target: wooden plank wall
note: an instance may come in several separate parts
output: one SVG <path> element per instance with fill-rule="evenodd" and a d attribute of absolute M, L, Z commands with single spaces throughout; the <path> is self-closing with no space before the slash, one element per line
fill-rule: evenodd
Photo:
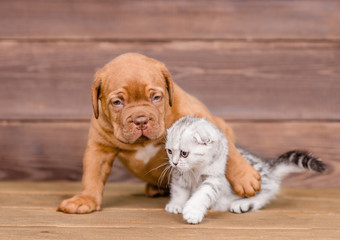
<path fill-rule="evenodd" d="M 340 0 L 302 0 L 250 1 L 190 0 L 186 1 L 146 0 L 65 0 L 53 1 L 31 0 L 1 0 L 0 6 L 0 179 L 41 180 L 81 180 L 82 157 L 86 142 L 91 113 L 90 88 L 94 72 L 117 55 L 127 52 L 139 52 L 163 61 L 168 67 L 177 83 L 204 102 L 214 114 L 224 117 L 234 128 L 239 145 L 263 157 L 272 157 L 291 149 L 299 148 L 308 149 L 321 156 L 329 166 L 329 172 L 324 175 L 293 175 L 284 182 L 287 187 L 340 187 L 340 6 Z M 135 180 L 116 162 L 116 166 L 110 177 L 111 181 Z"/>

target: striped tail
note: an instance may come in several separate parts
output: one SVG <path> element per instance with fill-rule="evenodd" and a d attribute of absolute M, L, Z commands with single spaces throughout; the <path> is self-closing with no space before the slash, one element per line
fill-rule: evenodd
<path fill-rule="evenodd" d="M 274 167 L 278 165 L 284 164 L 287 165 L 294 165 L 300 168 L 300 169 L 304 169 L 313 171 L 321 173 L 326 171 L 326 165 L 319 158 L 315 156 L 311 153 L 306 151 L 296 150 L 292 150 L 294 151 L 290 151 L 283 154 L 277 158 L 270 161 L 270 165 Z"/>

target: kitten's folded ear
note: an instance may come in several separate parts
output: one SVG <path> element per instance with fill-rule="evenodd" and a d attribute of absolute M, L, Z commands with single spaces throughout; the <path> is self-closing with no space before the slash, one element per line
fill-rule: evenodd
<path fill-rule="evenodd" d="M 199 130 L 198 128 L 194 134 L 194 139 L 196 143 L 202 145 L 206 145 L 214 142 L 214 141 L 211 135 L 208 130 L 209 129 L 201 128 Z"/>

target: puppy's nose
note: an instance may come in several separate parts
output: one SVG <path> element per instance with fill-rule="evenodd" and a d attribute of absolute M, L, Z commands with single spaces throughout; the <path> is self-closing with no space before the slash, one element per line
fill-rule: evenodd
<path fill-rule="evenodd" d="M 149 119 L 147 117 L 141 116 L 142 117 L 138 117 L 133 121 L 137 129 L 142 130 L 146 129 L 147 127 L 147 123 L 148 125 Z"/>

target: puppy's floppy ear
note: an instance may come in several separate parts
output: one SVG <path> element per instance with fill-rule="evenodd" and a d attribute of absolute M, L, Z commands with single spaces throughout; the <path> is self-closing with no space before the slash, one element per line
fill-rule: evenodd
<path fill-rule="evenodd" d="M 166 85 L 169 96 L 169 104 L 171 108 L 173 104 L 174 94 L 173 81 L 171 76 L 168 70 L 164 64 L 161 64 L 161 69 L 163 76 L 165 80 Z"/>
<path fill-rule="evenodd" d="M 94 81 L 92 85 L 92 103 L 94 115 L 97 120 L 99 116 L 98 102 L 98 98 L 100 93 L 101 83 L 101 76 L 100 72 L 97 72 L 95 76 Z"/>

